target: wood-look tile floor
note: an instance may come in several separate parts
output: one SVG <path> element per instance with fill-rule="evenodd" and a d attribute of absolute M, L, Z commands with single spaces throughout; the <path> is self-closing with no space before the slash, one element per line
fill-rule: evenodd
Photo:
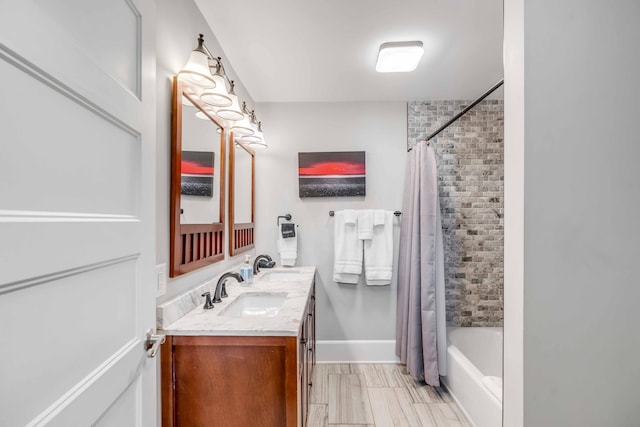
<path fill-rule="evenodd" d="M 417 383 L 407 374 L 404 366 L 392 364 L 317 364 L 315 368 L 309 408 L 308 427 L 471 427 L 471 425 L 446 389 L 432 387 L 421 383 Z"/>

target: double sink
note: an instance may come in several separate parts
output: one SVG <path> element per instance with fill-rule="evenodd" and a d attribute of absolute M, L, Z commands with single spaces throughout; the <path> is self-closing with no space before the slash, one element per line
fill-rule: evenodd
<path fill-rule="evenodd" d="M 239 317 L 273 317 L 278 314 L 288 294 L 285 292 L 248 292 L 240 295 L 227 307 L 218 316 Z M 279 271 L 268 271 L 255 278 L 256 285 L 262 282 L 293 282 L 300 281 L 302 277 L 301 272 L 296 270 L 283 270 Z"/>

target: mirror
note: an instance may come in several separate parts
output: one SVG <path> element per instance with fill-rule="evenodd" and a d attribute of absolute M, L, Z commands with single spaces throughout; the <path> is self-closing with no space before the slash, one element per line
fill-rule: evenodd
<path fill-rule="evenodd" d="M 231 257 L 254 247 L 254 178 L 255 152 L 247 146 L 239 142 L 234 142 L 229 156 L 230 170 L 229 177 L 230 181 L 229 188 L 230 195 L 229 200 L 229 214 L 230 220 L 229 233 L 231 237 L 229 248 Z M 229 141 L 234 141 L 232 133 Z"/>
<path fill-rule="evenodd" d="M 174 76 L 173 85 L 171 191 L 170 237 L 171 243 L 170 277 L 174 277 L 219 261 L 224 259 L 225 147 L 225 132 L 223 126 L 216 122 L 211 114 L 205 112 L 205 106 L 186 83 Z"/>

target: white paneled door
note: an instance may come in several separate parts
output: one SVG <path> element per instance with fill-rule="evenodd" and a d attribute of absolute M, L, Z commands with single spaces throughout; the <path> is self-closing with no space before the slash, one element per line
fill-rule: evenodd
<path fill-rule="evenodd" d="M 145 331 L 155 327 L 154 222 L 155 198 L 155 6 L 152 0 L 0 0 L 0 426 L 46 425 L 51 426 L 155 426 L 157 421 L 156 359 L 147 358 L 144 347 Z"/>

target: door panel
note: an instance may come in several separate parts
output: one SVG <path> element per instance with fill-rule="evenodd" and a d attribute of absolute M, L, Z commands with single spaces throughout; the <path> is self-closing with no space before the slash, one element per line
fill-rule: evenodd
<path fill-rule="evenodd" d="M 126 0 L 112 1 L 58 0 L 54 2 L 41 0 L 38 4 L 42 11 L 60 28 L 65 29 L 79 47 L 103 69 L 135 94 L 139 96 L 140 90 L 140 38 L 141 22 L 140 15 L 134 4 Z"/>
<path fill-rule="evenodd" d="M 0 425 L 54 425 L 148 426 L 156 424 L 156 359 L 147 359 L 143 344 L 146 330 L 155 327 L 155 221 L 155 30 L 153 0 L 80 1 L 0 0 L 0 76 L 3 82 L 0 110 L 3 136 L 0 140 L 0 338 Z"/>
<path fill-rule="evenodd" d="M 70 96 L 69 92 L 45 84 L 6 62 L 0 62 L 0 74 L 12 83 L 3 90 L 6 101 L 11 100 L 2 118 L 15 131 L 9 143 L 3 144 L 3 154 L 0 165 L 9 179 L 0 183 L 7 198 L 3 203 L 17 210 L 89 213 L 113 214 L 135 216 L 137 212 L 137 200 L 140 189 L 140 155 L 141 145 L 137 133 L 112 116 L 95 110 L 93 105 Z M 41 179 L 32 179 L 36 172 Z"/>

